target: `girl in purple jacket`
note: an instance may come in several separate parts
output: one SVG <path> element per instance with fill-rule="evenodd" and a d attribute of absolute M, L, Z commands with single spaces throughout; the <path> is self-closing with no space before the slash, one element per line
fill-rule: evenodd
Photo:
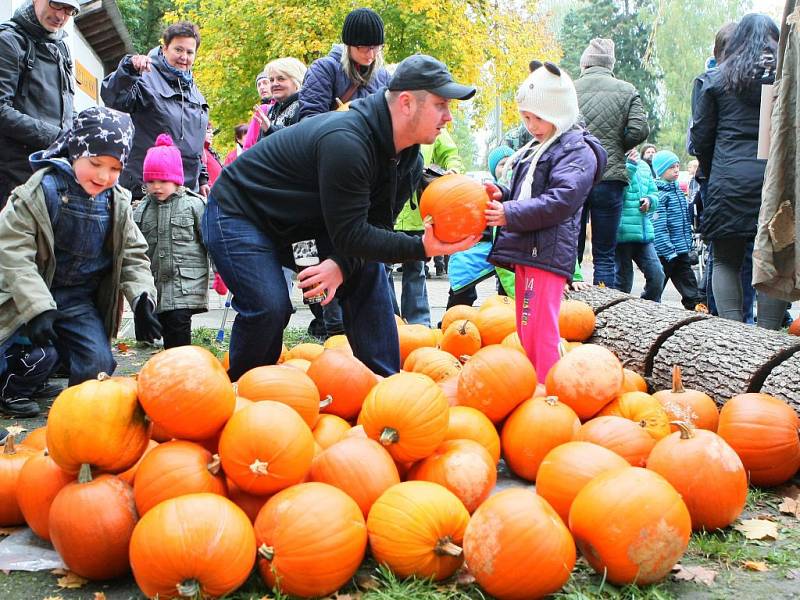
<path fill-rule="evenodd" d="M 576 263 L 578 234 L 582 207 L 593 185 L 601 180 L 607 156 L 599 141 L 577 124 L 579 113 L 575 89 L 569 75 L 551 62 L 537 67 L 519 88 L 516 99 L 524 124 L 535 138 L 511 158 L 513 173 L 510 189 L 501 189 L 503 201 L 491 200 L 486 211 L 487 224 L 501 227 L 489 257 L 490 262 L 515 271 L 517 329 L 521 341 L 542 382 L 558 357 L 559 330 L 558 317 L 561 297 L 567 280 L 571 278 Z"/>

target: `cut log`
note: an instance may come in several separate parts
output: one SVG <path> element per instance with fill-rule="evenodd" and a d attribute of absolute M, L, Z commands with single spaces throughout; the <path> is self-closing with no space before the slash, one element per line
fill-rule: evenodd
<path fill-rule="evenodd" d="M 782 399 L 786 401 L 792 405 L 799 414 L 800 412 L 800 351 L 782 362 L 773 369 L 765 380 L 760 391 Z"/>
<path fill-rule="evenodd" d="M 580 300 L 590 305 L 596 313 L 597 313 L 614 304 L 633 299 L 630 295 L 611 288 L 594 286 L 584 291 L 575 291 L 568 294 L 571 299 Z"/>

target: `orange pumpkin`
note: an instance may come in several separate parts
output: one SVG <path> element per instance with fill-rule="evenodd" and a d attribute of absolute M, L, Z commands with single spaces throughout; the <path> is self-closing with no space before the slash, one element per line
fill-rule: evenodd
<path fill-rule="evenodd" d="M 319 445 L 324 450 L 341 440 L 345 433 L 349 431 L 351 427 L 349 423 L 340 417 L 330 414 L 322 414 L 319 419 L 316 426 L 312 431 L 314 439 Z"/>
<path fill-rule="evenodd" d="M 479 350 L 482 344 L 480 332 L 477 327 L 472 321 L 461 319 L 453 322 L 444 332 L 440 345 L 442 350 L 449 353 L 463 362 Z"/>
<path fill-rule="evenodd" d="M 461 406 L 451 406 L 449 410 L 449 422 L 445 440 L 468 439 L 478 442 L 488 451 L 495 464 L 499 463 L 501 450 L 500 438 L 494 425 L 482 412 L 471 407 Z"/>
<path fill-rule="evenodd" d="M 46 541 L 50 541 L 49 526 L 49 511 L 54 498 L 63 487 L 75 480 L 75 476 L 63 470 L 44 452 L 30 457 L 24 464 L 19 474 L 16 493 L 17 501 L 25 521 L 35 534 Z"/>
<path fill-rule="evenodd" d="M 558 321 L 560 336 L 571 342 L 583 342 L 590 338 L 594 332 L 596 319 L 594 312 L 590 305 L 582 301 L 568 299 L 561 302 Z"/>
<path fill-rule="evenodd" d="M 224 596 L 234 591 L 245 582 L 251 573 L 256 557 L 256 543 L 252 525 L 246 514 L 230 500 L 216 494 L 200 493 L 169 499 L 157 505 L 139 520 L 130 542 L 130 562 L 136 582 L 145 595 L 162 599 Z"/>
<path fill-rule="evenodd" d="M 302 359 L 312 361 L 323 353 L 324 348 L 321 344 L 307 342 L 298 344 L 289 350 L 285 358 L 285 361 L 296 359 Z"/>
<path fill-rule="evenodd" d="M 532 481 L 536 480 L 538 469 L 543 458 L 552 449 L 571 440 L 581 426 L 580 421 L 574 411 L 568 406 L 559 402 L 557 398 L 551 396 L 546 398 L 536 398 L 525 401 L 516 408 L 507 419 L 501 433 L 503 455 L 512 471 L 521 477 Z"/>
<path fill-rule="evenodd" d="M 46 426 L 42 426 L 30 431 L 25 437 L 23 441 L 18 444 L 35 450 L 44 450 L 46 447 Z"/>
<path fill-rule="evenodd" d="M 788 329 L 788 333 L 791 335 L 800 336 L 800 319 L 795 318 L 792 322 Z"/>
<path fill-rule="evenodd" d="M 594 443 L 579 441 L 572 441 L 556 447 L 546 454 L 540 465 L 536 482 L 536 493 L 549 502 L 562 519 L 567 523 L 570 508 L 575 497 L 586 484 L 602 472 L 628 466 L 628 462 L 618 454 Z"/>
<path fill-rule="evenodd" d="M 466 175 L 454 174 L 447 174 L 436 179 L 427 186 L 420 197 L 419 208 L 420 214 L 425 222 L 432 223 L 434 235 L 443 242 L 458 242 L 470 236 L 480 235 L 486 227 L 485 211 L 488 201 L 488 196 L 482 184 Z"/>
<path fill-rule="evenodd" d="M 667 413 L 669 420 L 685 422 L 696 428 L 717 432 L 719 419 L 719 411 L 716 404 L 712 398 L 699 390 L 687 389 L 683 386 L 680 366 L 674 365 L 672 371 L 672 389 L 659 391 L 652 395 L 661 403 Z M 677 426 L 673 425 L 672 430 L 677 431 Z"/>
<path fill-rule="evenodd" d="M 656 441 L 642 426 L 627 419 L 616 416 L 603 416 L 592 419 L 583 424 L 575 435 L 574 440 L 590 442 L 604 447 L 615 452 L 624 458 L 633 466 L 644 467 L 648 457 Z"/>
<path fill-rule="evenodd" d="M 493 294 L 484 299 L 481 304 L 478 310 L 483 310 L 494 307 L 500 306 L 514 310 L 515 308 L 515 300 L 509 296 L 498 294 Z"/>
<path fill-rule="evenodd" d="M 458 439 L 443 442 L 432 455 L 416 463 L 408 472 L 407 479 L 427 481 L 439 484 L 449 490 L 459 498 L 470 513 L 474 512 L 488 497 L 495 485 L 497 477 L 496 464 L 486 449 L 474 440 Z"/>
<path fill-rule="evenodd" d="M 226 485 L 228 492 L 228 498 L 235 504 L 244 511 L 252 523 L 254 523 L 259 512 L 270 496 L 258 495 L 250 494 L 242 490 L 230 479 L 226 477 Z"/>
<path fill-rule="evenodd" d="M 314 459 L 310 473 L 312 480 L 332 485 L 342 490 L 356 502 L 366 518 L 373 503 L 387 489 L 401 481 L 397 467 L 389 454 L 380 444 L 370 439 L 348 438 L 333 445 Z"/>
<path fill-rule="evenodd" d="M 705 529 L 709 531 L 726 527 L 739 517 L 745 506 L 748 485 L 745 470 L 740 458 L 724 440 L 713 432 L 705 430 L 694 430 L 686 423 L 677 422 L 680 430 L 659 441 L 652 450 L 648 459 L 647 468 L 660 474 L 677 490 L 686 504 L 695 530 Z"/>
<path fill-rule="evenodd" d="M 48 453 L 63 470 L 77 474 L 82 464 L 89 464 L 101 471 L 113 473 L 124 471 L 136 463 L 146 449 L 150 437 L 144 411 L 137 401 L 136 388 L 122 378 L 110 378 L 102 372 L 96 380 L 90 380 L 64 390 L 55 400 L 49 414 L 46 434 Z M 215 364 L 222 369 L 214 357 Z"/>
<path fill-rule="evenodd" d="M 583 344 L 567 353 L 551 368 L 546 377 L 547 393 L 558 397 L 560 401 L 570 406 L 582 421 L 591 418 L 618 395 L 623 383 L 623 368 L 618 358 L 606 348 L 592 344 Z"/>
<path fill-rule="evenodd" d="M 213 437 L 224 425 L 233 413 L 235 404 L 235 394 L 227 373 L 220 363 L 209 351 L 197 346 L 182 346 L 168 349 L 151 357 L 144 365 L 137 379 L 139 399 L 148 416 L 172 437 L 189 440 L 204 440 Z"/>
<path fill-rule="evenodd" d="M 741 459 L 752 483 L 761 486 L 777 486 L 791 478 L 800 469 L 800 439 L 798 435 L 799 420 L 796 411 L 782 400 L 765 394 L 750 393 L 736 396 L 727 401 L 720 412 L 717 433 L 734 449 Z"/>
<path fill-rule="evenodd" d="M 69 569 L 82 577 L 92 580 L 106 580 L 120 576 L 129 571 L 129 542 L 138 519 L 134 502 L 133 491 L 129 485 L 113 475 L 101 475 L 92 480 L 90 465 L 82 465 L 77 481 L 64 486 L 53 499 L 48 516 L 50 537 L 53 545 Z"/>
<path fill-rule="evenodd" d="M 636 391 L 624 393 L 607 405 L 599 412 L 597 416 L 619 416 L 634 421 L 643 427 L 655 440 L 659 440 L 667 436 L 670 432 L 669 417 L 660 403 L 650 395 L 643 392 Z"/>
<path fill-rule="evenodd" d="M 168 441 L 174 438 L 163 429 L 160 425 L 153 423 L 151 429 L 151 440 L 160 443 Z"/>
<path fill-rule="evenodd" d="M 343 439 L 349 439 L 353 438 L 360 439 L 369 439 L 366 434 L 364 430 L 363 425 L 359 424 L 358 425 L 351 427 L 349 431 L 344 434 Z"/>
<path fill-rule="evenodd" d="M 443 392 L 450 407 L 458 406 L 458 377 L 457 375 L 438 381 L 437 383 Z"/>
<path fill-rule="evenodd" d="M 410 353 L 417 348 L 426 347 L 435 347 L 437 340 L 433 329 L 419 324 L 412 324 L 408 325 L 403 325 L 398 328 L 399 345 L 400 353 L 400 361 L 402 365 Z"/>
<path fill-rule="evenodd" d="M 121 479 L 133 487 L 136 472 L 141 463 L 144 458 L 151 450 L 160 444 L 151 438 L 148 443 L 147 447 L 138 461 L 130 468 L 116 475 Z"/>
<path fill-rule="evenodd" d="M 330 337 L 323 343 L 323 349 L 339 349 L 344 351 L 352 356 L 353 353 L 346 335 L 342 334 L 338 334 Z"/>
<path fill-rule="evenodd" d="M 537 382 L 536 372 L 527 357 L 514 350 L 498 345 L 481 348 L 465 365 L 458 380 L 458 394 L 459 404 L 472 407 L 482 411 L 494 423 L 501 421 L 519 404 L 533 395 Z"/>
<path fill-rule="evenodd" d="M 486 346 L 494 344 L 499 344 L 510 334 L 516 330 L 516 314 L 514 310 L 505 306 L 493 306 L 479 310 L 474 322 L 480 333 L 482 346 Z"/>
<path fill-rule="evenodd" d="M 225 351 L 222 356 L 222 357 L 219 358 L 220 362 L 225 370 L 228 371 L 228 370 L 230 366 L 230 360 L 229 351 Z"/>
<path fill-rule="evenodd" d="M 298 485 L 280 492 L 271 498 L 260 511 L 254 525 L 258 554 L 258 567 L 262 577 L 270 588 L 275 588 L 288 595 L 307 597 L 326 596 L 336 591 L 352 578 L 364 558 L 367 541 L 367 531 L 361 512 L 355 501 L 340 490 L 327 484 L 313 482 Z"/>
<path fill-rule="evenodd" d="M 295 369 L 304 373 L 306 373 L 310 367 L 311 362 L 309 360 L 301 358 L 291 358 L 293 359 L 288 359 L 282 362 L 280 366 L 282 366 Z"/>
<path fill-rule="evenodd" d="M 498 598 L 513 600 L 524 600 L 543 597 L 558 591 L 568 580 L 576 559 L 576 548 L 570 532 L 553 509 L 531 490 L 514 488 L 497 493 L 482 504 L 471 518 L 464 536 L 464 552 L 470 572 L 484 590 Z"/>
<path fill-rule="evenodd" d="M 401 372 L 387 378 L 376 385 L 366 397 L 360 416 L 367 436 L 381 443 L 389 452 L 396 461 L 407 462 L 419 460 L 431 454 L 443 440 L 447 430 L 449 407 L 442 391 L 429 377 L 416 373 Z"/>
<path fill-rule="evenodd" d="M 651 470 L 633 467 L 624 467 L 602 473 L 589 482 L 577 495 L 570 510 L 569 525 L 578 548 L 595 571 L 602 574 L 615 585 L 647 585 L 665 578 L 687 548 L 691 531 L 691 520 L 689 512 L 679 493 L 662 477 Z"/>
<path fill-rule="evenodd" d="M 635 391 L 638 391 L 646 393 L 648 392 L 648 385 L 645 379 L 641 375 L 634 371 L 625 367 L 623 369 L 623 384 L 620 393 Z"/>
<path fill-rule="evenodd" d="M 462 503 L 452 492 L 437 484 L 425 481 L 408 481 L 391 487 L 379 497 L 370 510 L 367 522 L 370 546 L 374 557 L 379 563 L 384 563 L 400 577 L 431 578 L 438 581 L 450 576 L 463 564 L 462 539 L 470 517 L 468 512 Z"/>
<path fill-rule="evenodd" d="M 406 359 L 403 366 L 404 370 L 414 372 L 425 374 L 436 382 L 456 376 L 460 373 L 462 366 L 460 360 L 449 353 L 435 348 L 418 348 L 410 353 Z"/>
<path fill-rule="evenodd" d="M 15 439 L 24 429 L 20 427 L 10 427 L 0 458 L 0 527 L 19 525 L 24 523 L 24 516 L 19 504 L 17 496 L 17 490 L 20 474 L 26 462 L 38 452 L 15 443 Z"/>
<path fill-rule="evenodd" d="M 360 410 L 366 395 L 377 382 L 375 374 L 357 358 L 340 349 L 325 351 L 311 363 L 307 373 L 318 389 L 321 399 L 330 398 L 330 403 L 323 407 L 322 411 L 349 420 L 354 418 Z"/>
<path fill-rule="evenodd" d="M 521 342 L 519 337 L 518 332 L 514 331 L 505 337 L 501 343 L 504 346 L 515 350 L 527 356 L 527 354 Z"/>
<path fill-rule="evenodd" d="M 237 391 L 239 395 L 254 402 L 268 400 L 282 403 L 291 407 L 301 416 L 310 429 L 316 425 L 319 416 L 321 404 L 319 391 L 313 380 L 306 373 L 283 365 L 263 366 L 254 368 L 243 374 L 237 382 Z M 330 400 L 325 400 L 326 405 Z"/>
<path fill-rule="evenodd" d="M 441 323 L 441 330 L 446 331 L 453 322 L 460 320 L 468 320 L 474 323 L 475 316 L 477 315 L 478 309 L 469 305 L 458 304 L 447 309 L 443 315 Z"/>

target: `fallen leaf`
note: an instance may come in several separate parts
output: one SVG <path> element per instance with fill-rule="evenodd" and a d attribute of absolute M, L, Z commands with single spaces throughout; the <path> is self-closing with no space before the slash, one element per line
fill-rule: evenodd
<path fill-rule="evenodd" d="M 786 514 L 794 516 L 796 518 L 800 519 L 800 501 L 790 497 L 784 497 L 782 502 L 778 508 L 780 512 Z"/>
<path fill-rule="evenodd" d="M 22 529 L 22 527 L 4 527 L 0 528 L 0 536 L 8 536 Z"/>
<path fill-rule="evenodd" d="M 467 569 L 463 568 L 457 573 L 456 578 L 456 584 L 462 586 L 466 586 L 474 584 L 476 580 L 474 576 Z"/>
<path fill-rule="evenodd" d="M 746 539 L 755 540 L 761 540 L 769 538 L 775 540 L 779 539 L 777 524 L 771 521 L 760 519 L 745 519 L 735 525 L 733 528 L 742 533 Z"/>
<path fill-rule="evenodd" d="M 89 581 L 70 571 L 69 570 L 65 576 L 61 577 L 57 580 L 57 585 L 60 587 L 70 589 L 77 589 L 82 587 Z"/>
<path fill-rule="evenodd" d="M 685 566 L 677 563 L 672 569 L 674 579 L 679 580 L 701 583 L 707 586 L 712 586 L 714 582 L 717 572 L 700 566 Z"/>
<path fill-rule="evenodd" d="M 742 565 L 744 569 L 755 571 L 763 572 L 770 570 L 765 562 L 753 561 L 745 561 Z"/>
<path fill-rule="evenodd" d="M 49 596 L 47 597 L 42 599 L 45 600 L 63 600 L 61 596 Z"/>
<path fill-rule="evenodd" d="M 354 581 L 357 587 L 366 590 L 376 589 L 381 586 L 378 581 L 371 575 L 365 572 L 361 572 L 356 574 Z"/>
<path fill-rule="evenodd" d="M 796 485 L 793 484 L 789 485 L 785 485 L 775 489 L 774 492 L 777 496 L 784 498 L 789 498 L 800 501 L 800 488 Z"/>
<path fill-rule="evenodd" d="M 122 352 L 126 352 L 129 350 L 129 346 L 126 343 L 122 342 L 118 342 L 117 347 L 118 351 Z"/>
<path fill-rule="evenodd" d="M 51 574 L 59 576 L 67 575 L 69 571 L 67 569 L 63 568 L 57 568 L 50 571 Z"/>

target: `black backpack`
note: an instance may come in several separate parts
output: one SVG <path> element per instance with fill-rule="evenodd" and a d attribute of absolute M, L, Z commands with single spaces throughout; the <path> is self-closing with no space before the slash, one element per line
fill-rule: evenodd
<path fill-rule="evenodd" d="M 36 48 L 37 40 L 32 39 L 25 29 L 12 20 L 0 23 L 0 33 L 7 30 L 15 30 L 24 41 L 24 51 L 23 70 L 19 79 L 17 89 L 18 95 L 27 96 L 29 91 L 30 78 L 30 74 L 33 70 L 36 58 Z M 62 58 L 66 63 L 67 72 L 71 74 L 72 70 L 72 64 L 71 55 L 68 47 L 63 40 L 58 40 L 55 44 L 58 48 Z"/>

